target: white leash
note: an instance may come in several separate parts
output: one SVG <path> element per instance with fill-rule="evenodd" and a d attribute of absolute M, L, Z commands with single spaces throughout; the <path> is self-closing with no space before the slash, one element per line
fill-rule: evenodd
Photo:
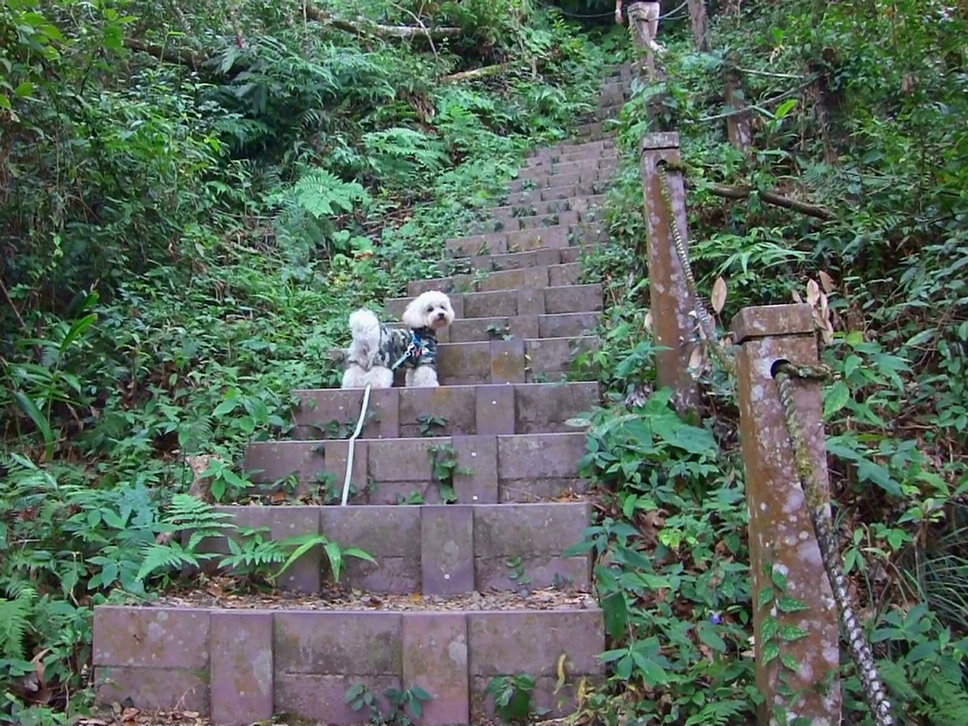
<path fill-rule="evenodd" d="M 341 506 L 346 506 L 347 502 L 354 458 L 356 440 L 359 436 L 363 427 L 368 405 L 371 388 L 371 384 L 367 383 L 364 393 L 360 416 L 355 430 L 349 440 L 349 447 L 347 455 L 347 462 L 343 486 L 342 495 Z"/>

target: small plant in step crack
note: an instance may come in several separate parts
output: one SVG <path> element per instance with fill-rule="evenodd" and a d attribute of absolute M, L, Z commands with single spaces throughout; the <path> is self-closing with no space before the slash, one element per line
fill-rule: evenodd
<path fill-rule="evenodd" d="M 478 249 L 476 255 L 479 256 L 489 255 L 490 253 L 488 241 L 484 241 Z"/>
<path fill-rule="evenodd" d="M 496 219 L 493 224 L 493 232 L 501 232 L 505 227 L 505 222 L 500 219 Z"/>
<path fill-rule="evenodd" d="M 537 208 L 533 205 L 522 205 L 513 207 L 512 212 L 512 217 L 522 217 L 533 216 L 537 214 Z"/>
<path fill-rule="evenodd" d="M 437 486 L 440 499 L 442 503 L 453 503 L 458 501 L 454 487 L 454 474 L 472 474 L 473 470 L 458 465 L 457 451 L 451 444 L 429 446 L 428 453 L 430 459 L 433 479 Z"/>
<path fill-rule="evenodd" d="M 519 556 L 514 556 L 505 560 L 505 564 L 508 569 L 508 578 L 517 584 L 520 591 L 528 592 L 532 579 L 525 571 L 523 558 Z"/>
<path fill-rule="evenodd" d="M 480 289 L 480 284 L 487 278 L 489 274 L 488 270 L 482 268 L 478 268 L 478 269 L 474 271 L 472 278 L 473 286 L 475 291 Z"/>
<path fill-rule="evenodd" d="M 509 326 L 505 324 L 495 323 L 490 323 L 485 328 L 488 338 L 494 340 L 509 340 L 513 338 Z"/>
<path fill-rule="evenodd" d="M 552 587 L 557 590 L 564 592 L 568 592 L 574 590 L 574 582 L 573 578 L 563 575 L 559 573 L 555 573 L 552 580 Z"/>
<path fill-rule="evenodd" d="M 388 703 L 388 711 L 382 714 L 376 695 L 364 684 L 355 684 L 348 689 L 344 698 L 352 710 L 366 716 L 368 723 L 374 726 L 414 726 L 422 716 L 423 704 L 433 699 L 424 689 L 416 685 L 406 689 L 389 688 L 382 692 Z"/>
<path fill-rule="evenodd" d="M 323 504 L 335 504 L 340 502 L 342 493 L 341 488 L 341 483 L 337 483 L 337 475 L 333 472 L 325 471 L 321 471 L 316 474 L 317 497 Z M 349 499 L 353 499 L 358 493 L 357 488 L 351 482 L 350 486 Z"/>
<path fill-rule="evenodd" d="M 219 568 L 230 570 L 233 574 L 264 579 L 273 584 L 301 557 L 315 547 L 322 547 L 328 561 L 334 582 L 338 583 L 346 557 L 352 557 L 376 564 L 372 556 L 360 548 L 345 547 L 321 534 L 307 534 L 278 539 L 272 539 L 267 527 L 255 528 L 239 528 L 237 538 L 227 538 L 230 553 L 219 561 Z"/>
<path fill-rule="evenodd" d="M 199 480 L 210 479 L 209 483 L 204 486 L 215 501 L 238 501 L 252 485 L 250 481 L 232 470 L 232 465 L 217 457 L 212 457 L 206 469 L 198 474 Z"/>
<path fill-rule="evenodd" d="M 560 224 L 560 217 L 557 213 L 549 216 L 543 217 L 540 224 L 544 227 L 556 226 L 556 225 Z"/>
<path fill-rule="evenodd" d="M 522 181 L 520 191 L 524 192 L 534 190 L 538 188 L 537 180 L 533 179 L 527 179 Z"/>
<path fill-rule="evenodd" d="M 421 505 L 425 503 L 422 493 L 415 490 L 406 496 L 399 494 L 396 495 L 396 504 L 401 505 Z"/>
<path fill-rule="evenodd" d="M 420 435 L 423 437 L 430 437 L 438 435 L 440 432 L 435 429 L 445 429 L 449 421 L 445 418 L 430 414 L 421 414 L 417 416 Z"/>
<path fill-rule="evenodd" d="M 258 493 L 257 500 L 266 505 L 277 505 L 292 501 L 296 498 L 296 493 L 299 483 L 298 478 L 295 474 L 291 474 L 278 479 L 270 483 L 257 485 Z"/>
<path fill-rule="evenodd" d="M 332 440 L 337 440 L 348 439 L 354 432 L 358 422 L 358 418 L 352 418 L 342 422 L 337 419 L 332 419 L 322 427 L 316 426 L 316 428 L 322 431 L 322 438 Z M 379 422 L 379 415 L 373 411 L 368 411 L 364 418 L 364 427 L 374 421 Z"/>
<path fill-rule="evenodd" d="M 495 676 L 489 681 L 484 693 L 493 697 L 494 709 L 495 714 L 503 721 L 507 723 L 522 724 L 527 723 L 530 716 L 535 715 L 539 716 L 548 713 L 548 709 L 533 706 L 533 693 L 535 686 L 534 676 L 523 674 Z"/>

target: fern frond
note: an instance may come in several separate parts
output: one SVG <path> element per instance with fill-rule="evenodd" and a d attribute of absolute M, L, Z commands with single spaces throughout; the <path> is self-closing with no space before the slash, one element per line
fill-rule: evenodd
<path fill-rule="evenodd" d="M 0 658 L 25 659 L 25 637 L 28 626 L 28 616 L 36 596 L 35 591 L 26 587 L 13 599 L 0 598 Z"/>
<path fill-rule="evenodd" d="M 698 713 L 693 715 L 685 722 L 685 726 L 727 726 L 731 724 L 744 722 L 746 720 L 741 716 L 748 715 L 749 703 L 744 701 L 734 700 L 717 700 L 709 703 Z"/>
<path fill-rule="evenodd" d="M 183 549 L 177 541 L 173 541 L 165 545 L 154 543 L 145 546 L 142 551 L 143 559 L 135 580 L 142 581 L 149 576 L 159 571 L 171 571 L 187 565 L 197 567 L 200 559 L 188 549 Z"/>

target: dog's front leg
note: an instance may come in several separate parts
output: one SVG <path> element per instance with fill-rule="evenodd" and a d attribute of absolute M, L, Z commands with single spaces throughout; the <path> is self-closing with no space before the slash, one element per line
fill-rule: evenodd
<path fill-rule="evenodd" d="M 428 365 L 420 365 L 413 369 L 408 369 L 406 373 L 406 383 L 407 387 L 439 387 L 437 372 L 434 366 Z"/>

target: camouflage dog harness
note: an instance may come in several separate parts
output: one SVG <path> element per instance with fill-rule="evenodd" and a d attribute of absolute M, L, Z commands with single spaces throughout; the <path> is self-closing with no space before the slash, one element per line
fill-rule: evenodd
<path fill-rule="evenodd" d="M 425 365 L 436 366 L 437 341 L 433 330 L 427 327 L 410 330 L 381 326 L 381 332 L 380 353 L 377 359 L 380 365 L 395 371 L 402 366 L 414 368 Z"/>

